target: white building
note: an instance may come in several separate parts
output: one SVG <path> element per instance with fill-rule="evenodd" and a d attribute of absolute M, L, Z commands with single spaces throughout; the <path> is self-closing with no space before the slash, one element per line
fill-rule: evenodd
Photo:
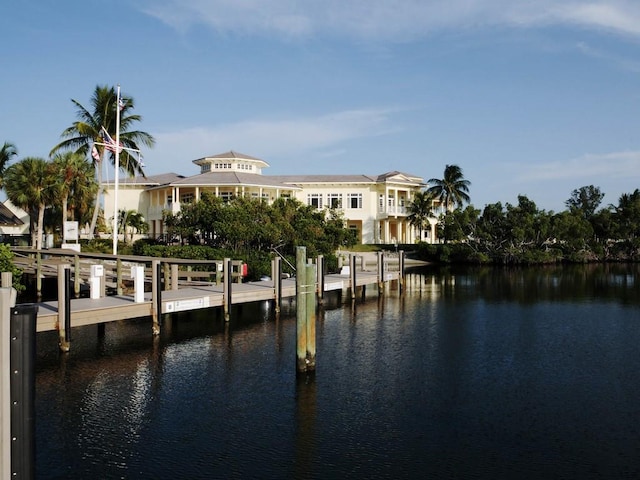
<path fill-rule="evenodd" d="M 149 236 L 156 237 L 166 233 L 163 222 L 163 211 L 177 213 L 183 203 L 198 201 L 202 193 L 206 191 L 227 200 L 240 196 L 263 199 L 270 203 L 279 197 L 294 198 L 305 204 L 314 206 L 319 209 L 336 208 L 341 210 L 349 228 L 356 229 L 361 243 L 415 243 L 418 239 L 419 231 L 409 223 L 407 207 L 415 194 L 426 186 L 422 178 L 397 171 L 385 173 L 375 177 L 364 175 L 291 175 L 269 176 L 262 173 L 269 165 L 261 159 L 231 151 L 225 153 L 193 160 L 200 168 L 200 174 L 187 177 L 173 173 L 119 180 L 118 197 L 118 210 L 136 210 L 144 216 L 149 225 Z M 105 218 L 109 224 L 114 212 L 114 182 L 106 182 L 105 187 Z M 429 231 L 423 233 L 423 240 L 430 241 Z"/>

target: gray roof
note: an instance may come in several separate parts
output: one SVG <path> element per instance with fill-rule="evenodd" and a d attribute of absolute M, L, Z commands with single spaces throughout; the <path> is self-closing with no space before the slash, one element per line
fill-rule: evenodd
<path fill-rule="evenodd" d="M 156 186 L 167 185 L 186 177 L 172 172 L 170 173 L 161 174 L 157 175 L 151 175 L 146 177 L 138 176 L 131 178 L 120 178 L 119 181 L 120 184 L 128 184 L 143 185 L 151 187 Z M 111 181 L 103 183 L 109 184 L 112 183 Z"/>
<path fill-rule="evenodd" d="M 190 186 L 225 185 L 247 185 L 290 189 L 294 187 L 279 180 L 279 177 L 261 175 L 252 173 L 238 172 L 208 172 L 196 175 L 177 180 L 171 184 L 175 185 Z"/>
<path fill-rule="evenodd" d="M 264 160 L 244 154 L 231 150 L 224 153 L 208 156 L 202 157 L 193 161 L 196 162 L 201 160 L 212 159 L 231 159 L 250 160 L 264 162 Z"/>

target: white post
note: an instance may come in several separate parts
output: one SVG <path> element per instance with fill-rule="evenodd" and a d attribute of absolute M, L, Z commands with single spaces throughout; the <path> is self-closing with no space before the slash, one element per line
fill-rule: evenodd
<path fill-rule="evenodd" d="M 117 255 L 118 231 L 118 198 L 119 176 L 119 163 L 120 143 L 119 139 L 120 135 L 120 84 L 117 87 L 116 112 L 116 118 L 115 155 L 114 178 L 114 206 L 113 229 L 113 255 Z"/>
<path fill-rule="evenodd" d="M 11 308 L 15 306 L 16 292 L 13 288 L 0 288 L 0 435 L 0 478 L 7 479 L 11 478 L 11 409 L 10 368 L 10 328 Z"/>
<path fill-rule="evenodd" d="M 144 302 L 144 266 L 138 266 L 131 266 L 131 276 L 134 282 L 134 303 L 140 303 Z"/>
<path fill-rule="evenodd" d="M 90 282 L 90 299 L 99 299 L 101 295 L 101 280 L 104 275 L 104 270 L 102 265 L 91 265 Z"/>

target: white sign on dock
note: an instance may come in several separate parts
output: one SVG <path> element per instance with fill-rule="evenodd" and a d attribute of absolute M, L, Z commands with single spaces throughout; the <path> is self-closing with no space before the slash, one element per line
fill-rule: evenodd
<path fill-rule="evenodd" d="M 192 299 L 184 300 L 180 300 L 166 303 L 166 313 L 173 312 L 186 311 L 195 309 L 206 308 L 210 307 L 209 297 L 203 297 L 201 298 Z"/>

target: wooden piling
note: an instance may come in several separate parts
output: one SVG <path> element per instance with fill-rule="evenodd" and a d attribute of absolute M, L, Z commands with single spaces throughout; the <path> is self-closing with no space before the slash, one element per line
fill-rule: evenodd
<path fill-rule="evenodd" d="M 79 298 L 80 296 L 81 275 L 80 264 L 80 259 L 79 255 L 74 255 L 74 298 Z"/>
<path fill-rule="evenodd" d="M 378 250 L 377 255 L 377 270 L 378 292 L 381 296 L 384 292 L 385 284 L 384 253 Z"/>
<path fill-rule="evenodd" d="M 316 366 L 316 293 L 315 289 L 316 275 L 316 266 L 312 264 L 307 264 L 305 281 L 306 285 L 306 313 L 305 317 L 306 325 L 306 372 L 314 371 Z"/>
<path fill-rule="evenodd" d="M 273 281 L 274 287 L 274 310 L 276 314 L 279 314 L 281 310 L 282 286 L 282 259 L 277 255 L 272 261 L 271 277 Z"/>
<path fill-rule="evenodd" d="M 225 258 L 223 268 L 223 304 L 225 321 L 228 322 L 230 319 L 230 313 L 232 302 L 232 267 L 230 258 Z"/>
<path fill-rule="evenodd" d="M 42 260 L 40 250 L 36 254 L 36 293 L 38 301 L 42 298 L 42 281 L 43 277 L 42 266 Z"/>
<path fill-rule="evenodd" d="M 350 254 L 349 262 L 350 264 L 350 297 L 353 302 L 356 298 L 356 289 L 357 281 L 356 276 L 357 278 L 356 271 L 356 257 L 354 254 Z"/>
<path fill-rule="evenodd" d="M 118 257 L 116 260 L 116 291 L 117 295 L 122 295 L 123 293 L 123 281 L 122 264 L 122 260 Z"/>
<path fill-rule="evenodd" d="M 317 281 L 317 301 L 321 306 L 324 302 L 324 280 L 325 260 L 323 255 L 318 255 L 316 263 L 317 267 L 316 271 L 317 275 L 316 283 Z"/>
<path fill-rule="evenodd" d="M 58 280 L 58 324 L 59 348 L 61 352 L 68 352 L 70 349 L 70 303 L 68 282 L 69 280 L 69 265 L 65 264 L 60 264 L 58 268 L 57 276 Z"/>
<path fill-rule="evenodd" d="M 153 335 L 160 335 L 160 321 L 162 313 L 161 289 L 160 272 L 160 260 L 152 260 L 152 305 L 151 309 L 152 317 L 152 331 Z"/>
<path fill-rule="evenodd" d="M 306 301 L 307 299 L 305 286 L 306 282 L 306 247 L 299 245 L 296 249 L 296 336 L 297 340 L 296 351 L 296 364 L 298 373 L 304 373 L 307 369 L 307 340 Z"/>
<path fill-rule="evenodd" d="M 7 479 L 11 479 L 11 389 L 10 358 L 11 334 L 10 325 L 11 309 L 14 305 L 16 293 L 12 288 L 4 286 L 5 278 L 3 272 L 3 288 L 0 289 L 0 478 Z"/>

